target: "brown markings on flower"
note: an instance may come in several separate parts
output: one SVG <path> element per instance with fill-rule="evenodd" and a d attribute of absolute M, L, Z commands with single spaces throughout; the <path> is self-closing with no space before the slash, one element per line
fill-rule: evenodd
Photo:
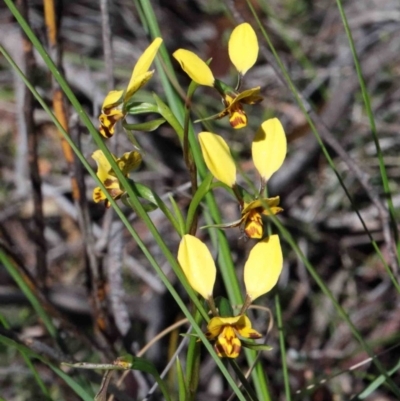
<path fill-rule="evenodd" d="M 104 185 L 107 189 L 113 185 L 116 181 L 116 179 L 107 178 L 104 182 L 103 185 L 104 183 Z"/>

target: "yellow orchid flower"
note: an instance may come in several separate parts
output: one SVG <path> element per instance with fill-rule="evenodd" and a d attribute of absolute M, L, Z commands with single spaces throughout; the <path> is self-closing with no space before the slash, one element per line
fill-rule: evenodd
<path fill-rule="evenodd" d="M 205 298 L 215 316 L 208 322 L 206 335 L 208 339 L 215 342 L 215 349 L 219 357 L 236 358 L 240 353 L 242 345 L 249 346 L 245 339 L 257 339 L 263 336 L 252 328 L 250 319 L 244 314 L 253 300 L 269 291 L 276 284 L 283 266 L 282 254 L 278 237 L 274 235 L 258 243 L 251 252 L 245 266 L 244 279 L 247 293 L 246 300 L 238 316 L 219 316 L 214 304 L 212 293 L 216 275 L 216 268 L 210 252 L 205 244 L 194 236 L 188 234 L 183 236 L 179 246 L 178 255 L 178 260 L 192 288 Z"/>
<path fill-rule="evenodd" d="M 114 133 L 116 123 L 121 119 L 125 118 L 126 112 L 123 108 L 126 104 L 139 89 L 145 85 L 154 74 L 154 70 L 148 71 L 153 61 L 162 42 L 162 38 L 157 37 L 151 43 L 139 58 L 134 68 L 128 85 L 125 90 L 110 91 L 107 95 L 102 106 L 102 112 L 99 117 L 100 123 L 99 132 L 106 138 L 110 138 Z"/>
<path fill-rule="evenodd" d="M 210 252 L 205 244 L 200 240 L 192 235 L 186 234 L 183 237 L 180 243 L 178 253 L 178 260 L 187 279 L 192 288 L 207 300 L 211 298 L 216 276 L 216 269 L 215 264 Z"/>
<path fill-rule="evenodd" d="M 269 198 L 257 199 L 249 203 L 245 202 L 243 208 L 241 212 L 241 218 L 236 226 L 243 226 L 243 230 L 248 238 L 253 238 L 258 239 L 262 238 L 263 232 L 263 228 L 262 215 L 269 216 L 272 214 L 274 215 L 284 210 L 278 206 L 280 199 L 278 195 L 277 197 Z"/>
<path fill-rule="evenodd" d="M 249 256 L 244 268 L 244 280 L 247 296 L 251 302 L 260 296 L 270 291 L 276 284 L 282 271 L 283 263 L 283 257 L 279 237 L 278 235 L 271 235 L 256 244 L 250 252 Z"/>
<path fill-rule="evenodd" d="M 105 187 L 113 199 L 119 199 L 125 191 L 121 187 L 118 179 L 115 175 L 109 162 L 101 150 L 97 150 L 92 154 L 92 158 L 96 161 L 98 169 L 97 174 L 98 177 Z M 139 152 L 135 151 L 125 153 L 119 158 L 117 158 L 113 155 L 112 155 L 124 176 L 129 178 L 129 173 L 140 165 L 142 158 Z M 104 201 L 107 208 L 110 207 L 110 203 L 100 186 L 93 189 L 93 199 L 96 203 Z"/>
<path fill-rule="evenodd" d="M 258 239 L 262 238 L 263 230 L 262 216 L 275 215 L 283 210 L 279 205 L 280 200 L 279 196 L 271 198 L 259 198 L 260 194 L 253 200 L 249 202 L 243 202 L 240 195 L 237 190 L 236 181 L 236 167 L 228 146 L 224 139 L 220 136 L 209 132 L 201 132 L 198 137 L 204 159 L 207 166 L 215 178 L 234 189 L 234 192 L 238 199 L 241 210 L 241 219 L 230 223 L 215 225 L 210 227 L 222 228 L 241 227 L 248 238 L 254 238 Z M 265 182 L 279 169 L 283 162 L 287 151 L 287 143 L 285 134 L 281 123 L 276 117 L 263 122 L 257 131 L 252 144 L 252 155 L 254 164 L 262 179 L 262 189 L 265 185 Z"/>
<path fill-rule="evenodd" d="M 221 136 L 208 132 L 200 132 L 198 137 L 204 159 L 207 166 L 215 178 L 224 183 L 228 186 L 231 187 L 236 183 L 236 167 L 228 146 L 225 140 Z"/>
<path fill-rule="evenodd" d="M 209 340 L 215 340 L 214 349 L 219 357 L 237 358 L 241 350 L 241 342 L 239 337 L 251 339 L 258 339 L 262 337 L 260 333 L 253 329 L 249 318 L 243 314 L 235 317 L 214 317 L 208 322 L 206 335 Z"/>
<path fill-rule="evenodd" d="M 219 80 L 215 79 L 211 70 L 206 63 L 202 60 L 193 52 L 183 49 L 179 49 L 173 53 L 174 58 L 179 62 L 182 68 L 189 76 L 194 81 L 200 85 L 215 87 L 222 97 L 225 108 L 219 113 L 206 119 L 219 118 L 229 115 L 230 125 L 237 130 L 247 125 L 247 117 L 242 104 L 255 104 L 260 102 L 263 98 L 260 94 L 260 86 L 237 93 L 238 88 L 233 89 Z M 228 49 L 228 53 L 232 62 L 239 74 L 239 86 L 244 75 L 255 63 L 257 59 L 259 50 L 257 36 L 249 23 L 244 23 L 239 25 L 233 30 L 229 40 Z"/>

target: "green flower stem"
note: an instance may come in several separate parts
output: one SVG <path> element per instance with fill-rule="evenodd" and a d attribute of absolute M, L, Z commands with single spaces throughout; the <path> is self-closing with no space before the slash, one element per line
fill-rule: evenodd
<path fill-rule="evenodd" d="M 208 173 L 208 175 L 206 176 L 191 200 L 187 214 L 186 227 L 186 232 L 190 232 L 194 220 L 201 201 L 202 201 L 209 191 L 212 186 L 211 184 L 213 179 L 212 173 Z"/>
<path fill-rule="evenodd" d="M 277 319 L 279 335 L 279 340 L 281 355 L 282 367 L 284 383 L 285 393 L 285 401 L 291 401 L 291 397 L 288 367 L 287 368 L 286 354 L 285 339 L 283 325 L 281 306 L 279 296 L 277 293 L 275 296 L 275 303 Z"/>
<path fill-rule="evenodd" d="M 198 386 L 199 378 L 200 349 L 200 345 L 196 337 L 191 336 L 189 342 L 186 363 L 186 374 L 189 392 L 190 400 L 195 400 L 196 390 Z M 203 321 L 203 317 L 202 317 L 197 310 L 194 317 L 197 323 L 201 325 Z"/>
<path fill-rule="evenodd" d="M 233 192 L 239 203 L 240 208 L 243 208 L 244 203 L 243 198 L 238 187 L 236 183 L 235 183 L 232 188 Z"/>

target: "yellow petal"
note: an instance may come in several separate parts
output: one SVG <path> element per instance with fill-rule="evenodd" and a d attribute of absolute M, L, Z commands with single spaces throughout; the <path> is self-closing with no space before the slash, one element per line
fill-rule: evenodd
<path fill-rule="evenodd" d="M 281 197 L 277 196 L 272 198 L 267 198 L 257 199 L 249 203 L 244 203 L 244 207 L 241 213 L 243 215 L 254 209 L 258 209 L 258 208 L 262 209 L 262 214 L 267 216 L 273 214 L 275 214 L 274 215 L 284 210 L 282 208 L 278 206 L 280 201 L 280 198 Z"/>
<path fill-rule="evenodd" d="M 235 325 L 241 320 L 242 316 L 243 315 L 238 315 L 240 316 L 232 317 L 223 317 L 217 316 L 212 318 L 209 322 L 207 326 L 207 332 L 206 334 L 208 338 L 212 340 L 213 339 L 217 337 L 222 331 L 224 326 L 229 325 Z"/>
<path fill-rule="evenodd" d="M 233 31 L 230 37 L 228 46 L 229 56 L 232 62 L 239 73 L 243 75 L 254 65 L 257 59 L 259 50 L 257 37 L 252 27 L 248 23 L 244 23 L 237 26 Z"/>
<path fill-rule="evenodd" d="M 108 114 L 108 111 L 117 105 L 119 105 L 123 100 L 122 96 L 124 91 L 122 90 L 113 90 L 108 93 L 103 103 L 102 108 L 102 109 L 104 113 Z"/>
<path fill-rule="evenodd" d="M 241 318 L 234 327 L 240 336 L 244 338 L 248 338 L 255 339 L 260 338 L 263 336 L 262 335 L 252 328 L 251 322 L 249 318 L 245 315 L 241 315 Z"/>
<path fill-rule="evenodd" d="M 153 41 L 147 48 L 140 57 L 137 62 L 133 70 L 131 78 L 129 83 L 127 89 L 124 100 L 126 101 L 150 79 L 153 73 L 148 71 L 155 57 L 162 42 L 162 38 L 158 37 L 153 40 Z"/>
<path fill-rule="evenodd" d="M 128 176 L 131 171 L 139 167 L 142 161 L 142 157 L 140 153 L 136 151 L 130 151 L 132 152 L 127 152 L 125 153 L 119 158 L 116 161 L 120 169 L 125 176 Z"/>
<path fill-rule="evenodd" d="M 244 269 L 244 279 L 247 295 L 253 300 L 266 293 L 272 289 L 278 281 L 283 265 L 283 259 L 282 252 L 278 235 L 273 235 L 261 241 L 252 249 L 250 253 Z"/>
<path fill-rule="evenodd" d="M 182 69 L 188 74 L 190 78 L 198 84 L 213 87 L 214 83 L 214 77 L 210 69 L 206 63 L 202 60 L 194 53 L 190 51 L 183 49 L 178 49 L 173 53 L 173 57 L 180 63 Z"/>
<path fill-rule="evenodd" d="M 254 164 L 260 175 L 266 182 L 282 165 L 286 155 L 287 149 L 287 143 L 285 133 L 281 123 L 277 118 L 271 118 L 273 119 L 266 120 L 257 131 L 252 144 L 252 155 Z"/>
<path fill-rule="evenodd" d="M 215 264 L 210 252 L 205 244 L 197 238 L 191 235 L 187 234 L 181 240 L 178 252 L 178 260 L 191 287 L 206 299 L 211 298 L 216 276 L 216 269 Z"/>
<path fill-rule="evenodd" d="M 102 151 L 100 150 L 96 150 L 92 155 L 92 157 L 96 162 L 98 168 L 97 175 L 101 182 L 105 183 L 104 182 L 108 177 L 111 170 L 111 166 L 109 162 Z M 114 158 L 115 160 L 115 156 L 113 156 Z"/>
<path fill-rule="evenodd" d="M 198 136 L 203 156 L 207 166 L 215 178 L 232 188 L 236 180 L 236 167 L 228 146 L 224 139 L 221 136 L 207 132 L 201 132 Z"/>

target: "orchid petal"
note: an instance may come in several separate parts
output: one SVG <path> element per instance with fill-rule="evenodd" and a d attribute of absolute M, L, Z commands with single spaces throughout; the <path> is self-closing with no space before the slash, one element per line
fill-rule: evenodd
<path fill-rule="evenodd" d="M 147 48 L 140 57 L 137 62 L 133 70 L 131 78 L 129 83 L 127 89 L 124 100 L 126 101 L 145 84 L 150 79 L 154 72 L 155 71 L 148 71 L 154 59 L 163 40 L 159 37 L 156 37 L 153 41 Z"/>
<path fill-rule="evenodd" d="M 249 23 L 244 23 L 237 26 L 232 33 L 229 40 L 228 50 L 231 61 L 239 73 L 243 75 L 254 65 L 257 59 L 259 49 L 257 37 L 255 32 Z"/>
<path fill-rule="evenodd" d="M 202 152 L 206 165 L 216 179 L 231 187 L 235 184 L 236 178 L 236 167 L 228 146 L 224 139 L 220 136 L 209 132 L 201 132 L 198 136 Z"/>
<path fill-rule="evenodd" d="M 173 53 L 173 57 L 180 63 L 181 67 L 189 76 L 193 81 L 200 85 L 208 86 L 213 87 L 215 79 L 210 69 L 206 63 L 202 60 L 194 53 L 190 51 L 183 49 L 178 49 Z"/>
<path fill-rule="evenodd" d="M 253 300 L 266 293 L 274 287 L 278 280 L 282 270 L 283 264 L 283 259 L 282 252 L 278 235 L 273 235 L 259 242 L 251 251 L 248 259 L 245 265 L 244 272 L 244 279 L 247 295 Z"/>
<path fill-rule="evenodd" d="M 216 269 L 215 264 L 210 252 L 205 244 L 200 240 L 192 235 L 186 234 L 183 237 L 180 243 L 178 253 L 178 260 L 187 279 L 192 288 L 206 299 L 211 298 L 216 276 Z"/>
<path fill-rule="evenodd" d="M 266 120 L 257 131 L 252 144 L 252 155 L 254 164 L 263 180 L 267 181 L 282 165 L 286 155 L 287 149 L 287 142 L 284 130 L 280 121 L 276 118 L 271 118 L 273 119 Z"/>

